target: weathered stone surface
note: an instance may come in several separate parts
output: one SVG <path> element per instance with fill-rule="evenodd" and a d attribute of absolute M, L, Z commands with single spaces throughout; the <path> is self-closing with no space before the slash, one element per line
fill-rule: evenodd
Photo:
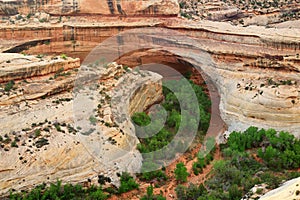
<path fill-rule="evenodd" d="M 78 59 L 69 58 L 65 57 L 63 58 L 59 56 L 48 57 L 43 55 L 31 56 L 26 56 L 21 54 L 7 53 L 2 53 L 0 56 L 0 65 L 3 67 L 0 67 L 0 83 L 9 81 L 14 80 L 20 80 L 36 76 L 41 76 L 56 72 L 60 69 L 66 70 L 75 68 L 80 66 L 80 60 Z"/>
<path fill-rule="evenodd" d="M 280 187 L 276 189 L 272 190 L 261 197 L 260 200 L 268 200 L 279 199 L 290 200 L 299 199 L 300 194 L 300 177 L 299 177 L 286 182 Z"/>
<path fill-rule="evenodd" d="M 122 25 L 127 28 L 146 27 L 148 26 L 163 25 L 170 29 L 178 29 L 184 34 L 191 36 L 198 42 L 197 47 L 212 53 L 211 54 L 216 63 L 216 70 L 213 72 L 219 75 L 211 75 L 216 79 L 215 83 L 220 86 L 221 100 L 221 106 L 224 119 L 228 119 L 227 124 L 234 129 L 239 127 L 243 128 L 251 124 L 264 127 L 271 126 L 277 128 L 286 129 L 296 133 L 299 120 L 299 109 L 298 102 L 299 96 L 295 95 L 298 89 L 299 56 L 296 55 L 300 47 L 299 34 L 299 29 L 278 28 L 278 29 L 258 27 L 236 27 L 226 23 L 202 21 L 185 23 L 184 20 L 175 19 L 163 21 L 158 20 L 154 22 L 145 20 L 141 21 L 134 19 L 131 21 L 126 21 L 105 22 L 92 25 L 87 23 L 70 24 L 77 34 L 73 35 L 78 39 L 75 47 L 70 46 L 70 52 L 74 50 L 82 52 L 87 49 L 90 50 L 96 43 L 106 41 L 102 38 L 108 38 L 118 33 L 118 26 Z M 70 37 L 71 29 L 63 29 L 57 27 L 52 29 L 53 38 L 49 46 L 41 45 L 28 50 L 35 53 L 42 51 L 62 51 L 58 49 L 65 48 L 66 42 L 60 42 L 62 37 Z M 160 56 L 156 52 L 151 50 L 144 52 L 143 51 L 132 54 L 132 58 L 137 55 L 140 60 L 131 60 L 130 56 L 122 58 L 132 66 L 140 64 L 151 60 L 155 56 L 165 62 L 169 61 L 173 62 L 170 53 L 166 52 Z M 298 83 L 273 88 L 267 84 L 269 78 L 273 78 L 275 82 L 291 80 Z M 33 34 L 32 30 L 27 27 L 14 30 L 14 37 L 20 37 L 21 33 L 25 34 L 26 38 L 30 39 Z M 12 29 L 1 29 L 0 32 L 5 39 L 12 39 L 11 35 Z M 239 83 L 245 87 L 252 82 L 256 88 L 251 91 L 236 87 Z M 45 37 L 48 33 L 47 27 L 41 29 L 40 33 L 41 37 Z M 108 51 L 115 52 L 118 46 L 112 46 Z M 184 47 L 184 41 L 179 41 L 178 48 Z M 266 86 L 260 88 L 261 83 Z M 105 27 L 110 27 L 110 29 L 102 29 Z M 151 59 L 147 58 L 152 55 Z"/>
<path fill-rule="evenodd" d="M 47 38 L 51 40 L 49 44 L 40 44 L 28 48 L 27 53 L 53 53 L 62 52 L 73 55 L 80 55 L 83 59 L 87 53 L 100 42 L 125 30 L 136 28 L 144 28 L 154 26 L 162 26 L 179 32 L 164 35 L 165 28 L 159 35 L 154 36 L 148 33 L 156 44 L 168 48 L 165 52 L 163 48 L 136 51 L 121 58 L 120 62 L 127 61 L 132 66 L 151 61 L 156 55 L 159 60 L 175 64 L 180 67 L 185 67 L 189 64 L 199 65 L 200 71 L 207 75 L 216 86 L 220 94 L 221 101 L 220 105 L 222 117 L 227 124 L 230 130 L 240 130 L 252 125 L 287 130 L 299 136 L 300 113 L 299 108 L 299 54 L 297 58 L 300 47 L 299 29 L 280 28 L 276 29 L 259 27 L 237 27 L 224 23 L 203 21 L 195 22 L 183 20 L 175 18 L 150 20 L 138 18 L 121 20 L 116 18 L 93 22 L 80 21 L 77 17 L 72 19 L 76 19 L 54 25 L 42 22 L 37 29 L 35 24 L 28 24 L 23 26 L 7 24 L 0 29 L 1 38 L 7 41 L 29 41 Z M 131 136 L 129 141 L 125 136 L 121 138 L 120 130 L 115 127 L 106 127 L 102 121 L 99 125 L 106 139 L 110 137 L 114 138 L 127 153 L 124 157 L 119 157 L 121 151 L 106 140 L 103 152 L 104 157 L 107 149 L 111 150 L 111 154 L 120 165 L 118 170 L 111 165 L 105 166 L 95 160 L 91 153 L 84 150 L 83 144 L 75 146 L 77 140 L 76 136 L 64 134 L 53 129 L 47 150 L 32 149 L 33 154 L 26 153 L 25 147 L 13 148 L 7 152 L 1 149 L 1 157 L 10 157 L 5 163 L 1 163 L 0 186 L 6 193 L 12 186 L 16 189 L 29 188 L 43 181 L 52 182 L 59 178 L 66 182 L 82 182 L 90 177 L 96 182 L 97 174 L 101 173 L 113 177 L 115 172 L 126 167 L 136 168 L 140 166 L 141 158 L 137 151 L 131 151 L 138 142 L 131 130 L 133 127 L 128 118 L 118 114 L 114 115 L 114 111 L 125 112 L 125 107 L 121 109 L 110 109 L 107 101 L 98 111 L 104 115 L 95 119 L 110 123 L 120 120 L 120 127 L 124 127 L 124 132 Z M 48 65 L 43 65 L 44 61 L 40 62 L 42 70 L 39 65 L 31 66 L 25 62 L 22 55 L 11 55 L 19 58 L 13 60 L 13 65 L 6 63 L 7 59 L 3 59 L 3 80 L 13 80 L 27 77 L 35 81 L 24 86 L 25 91 L 2 95 L 1 100 L 1 126 L 3 133 L 8 133 L 13 130 L 20 130 L 45 120 L 71 123 L 72 102 L 54 103 L 62 97 L 58 92 L 64 91 L 72 85 L 73 76 L 61 80 L 50 81 L 50 73 L 54 73 L 69 60 L 61 59 L 53 69 Z M 160 89 L 158 84 L 150 84 L 149 87 L 143 88 L 137 97 L 130 100 L 136 103 L 130 107 L 133 112 L 145 109 L 147 105 L 134 105 L 139 103 L 151 105 L 160 98 Z M 115 70 L 108 70 L 103 78 L 107 88 L 111 88 L 118 82 L 114 77 L 119 76 L 121 68 L 117 65 Z M 213 66 L 203 61 L 195 60 L 194 55 L 199 55 L 204 49 L 214 62 Z M 118 43 L 109 49 L 106 53 L 117 55 L 122 43 Z M 48 97 L 44 100 L 36 99 L 50 93 L 58 96 Z M 10 49 L 11 43 L 1 43 L 4 50 Z M 19 160 L 19 154 L 26 156 L 27 164 Z M 28 62 L 39 62 L 35 56 L 30 56 Z M 9 76 L 5 66 L 17 72 Z M 144 93 L 155 97 L 151 98 L 140 98 Z M 103 140 L 95 135 L 93 144 Z M 187 54 L 186 65 L 179 62 Z M 131 39 L 139 42 L 140 38 L 133 35 Z M 28 136 L 31 132 L 22 131 L 19 133 Z M 56 158 L 51 161 L 53 155 L 62 155 Z M 128 82 L 127 89 L 134 88 Z M 21 177 L 28 177 L 24 183 Z M 49 149 L 57 154 L 48 153 Z M 110 98 L 113 93 L 107 92 Z M 190 36 L 193 40 L 185 40 Z M 45 79 L 43 83 L 37 79 Z M 21 59 L 23 64 L 17 64 Z M 124 98 L 125 102 L 131 98 Z M 49 181 L 45 174 L 50 176 Z M 117 184 L 116 177 L 113 182 Z M 75 67 L 70 63 L 70 68 Z M 135 159 L 127 159 L 136 156 Z M 123 43 L 127 42 L 124 37 Z M 73 61 L 78 64 L 78 60 Z"/>
<path fill-rule="evenodd" d="M 12 187 L 17 190 L 33 188 L 37 184 L 55 182 L 58 178 L 64 182 L 77 183 L 88 183 L 86 179 L 90 178 L 93 184 L 97 184 L 99 173 L 109 177 L 114 185 L 119 185 L 119 179 L 116 172 L 131 171 L 139 171 L 141 166 L 142 158 L 136 147 L 139 142 L 134 132 L 134 128 L 131 122 L 128 110 L 131 104 L 139 105 L 142 110 L 160 99 L 162 90 L 160 82 L 161 76 L 150 72 L 131 73 L 129 68 L 125 75 L 122 66 L 113 63 L 103 70 L 103 75 L 100 81 L 104 83 L 96 92 L 94 96 L 97 100 L 104 99 L 99 108 L 95 123 L 100 131 L 99 134 L 93 133 L 86 138 L 80 131 L 81 127 L 74 127 L 74 108 L 81 105 L 68 94 L 57 94 L 46 99 L 28 100 L 1 105 L 0 114 L 1 134 L 7 134 L 10 138 L 14 137 L 13 133 L 19 135 L 18 149 L 7 145 L 0 149 L 0 158 L 7 158 L 0 163 L 0 195 L 7 194 Z M 138 80 L 140 84 L 147 84 L 136 93 L 136 82 L 127 82 L 123 84 L 122 76 L 126 76 L 126 80 Z M 32 93 L 51 90 L 51 86 L 37 83 L 37 90 L 33 89 Z M 38 139 L 47 139 L 47 144 L 41 147 L 38 146 Z M 136 94 L 145 96 L 145 101 L 136 102 Z M 63 86 L 63 82 L 56 80 L 54 84 Z M 68 77 L 74 82 L 75 76 Z M 115 120 L 120 116 L 125 116 L 120 120 Z M 110 95 L 112 102 L 105 97 Z M 101 96 L 99 91 L 106 91 Z M 124 101 L 118 100 L 113 104 L 119 97 Z M 34 83 L 27 83 L 33 87 Z M 39 136 L 35 133 L 39 129 Z M 41 85 L 45 88 L 40 91 Z M 87 102 L 82 102 L 85 107 Z M 3 148 L 10 149 L 6 152 Z M 120 76 L 119 80 L 114 78 Z"/>
<path fill-rule="evenodd" d="M 31 11 L 32 12 L 42 11 L 46 12 L 50 14 L 91 14 L 114 15 L 155 15 L 177 15 L 179 12 L 179 5 L 177 0 L 145 0 L 141 1 L 131 0 L 105 0 L 101 1 L 91 0 L 78 1 L 68 0 L 63 1 L 53 0 L 46 3 L 42 2 L 37 3 L 33 4 L 29 1 L 26 0 L 22 1 L 8 1 L 4 0 L 0 2 L 0 14 L 16 14 L 21 12 L 27 14 Z M 47 17 L 40 16 L 38 17 L 42 19 Z"/>

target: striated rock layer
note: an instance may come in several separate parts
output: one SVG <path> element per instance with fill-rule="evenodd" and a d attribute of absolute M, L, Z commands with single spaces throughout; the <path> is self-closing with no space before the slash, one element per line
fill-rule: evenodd
<path fill-rule="evenodd" d="M 0 157 L 5 159 L 0 165 L 0 195 L 7 194 L 10 189 L 22 190 L 31 188 L 42 183 L 50 183 L 60 179 L 64 182 L 91 184 L 97 184 L 99 174 L 110 178 L 112 184 L 119 185 L 119 179 L 117 174 L 124 171 L 139 172 L 142 160 L 141 156 L 136 146 L 139 142 L 134 132 L 134 128 L 131 122 L 128 107 L 133 106 L 135 110 L 141 110 L 162 99 L 161 76 L 154 73 L 141 71 L 137 73 L 130 70 L 125 71 L 120 65 L 113 63 L 101 71 L 102 76 L 95 82 L 98 86 L 96 90 L 85 89 L 80 87 L 80 92 L 77 91 L 78 87 L 74 88 L 74 97 L 69 93 L 53 92 L 52 96 L 38 100 L 28 99 L 18 99 L 14 94 L 13 90 L 7 95 L 12 99 L 13 103 L 0 106 L 2 131 L 6 136 L 2 136 L 16 142 L 16 146 L 11 146 L 10 143 L 1 142 Z M 26 85 L 40 88 L 42 93 L 46 88 L 51 91 L 51 85 L 45 85 L 42 81 L 49 82 L 45 76 L 37 80 L 32 80 Z M 87 108 L 87 104 L 95 106 L 97 112 L 90 116 L 80 110 Z M 64 77 L 55 78 L 56 85 L 63 86 Z M 75 77 L 70 74 L 67 79 L 71 79 L 71 85 L 74 85 Z M 144 101 L 140 101 L 135 95 L 140 95 L 144 97 Z M 136 92 L 138 82 L 143 86 Z M 17 84 L 19 88 L 25 86 Z M 123 83 L 128 79 L 127 85 Z M 91 99 L 95 98 L 96 102 Z"/>
<path fill-rule="evenodd" d="M 157 82 L 146 87 L 141 87 L 136 97 L 129 97 L 136 88 L 128 82 L 122 84 L 120 75 L 126 70 L 115 64 L 113 68 L 107 68 L 106 76 L 103 76 L 95 90 L 95 98 L 90 97 L 89 90 L 84 100 L 92 104 L 80 103 L 73 107 L 73 97 L 68 90 L 74 88 L 74 78 L 78 75 L 79 59 L 64 58 L 62 52 L 75 57 L 80 56 L 81 62 L 91 50 L 99 44 L 103 45 L 95 56 L 102 58 L 109 58 L 131 67 L 152 62 L 167 64 L 183 72 L 193 66 L 207 83 L 216 86 L 220 96 L 220 113 L 230 130 L 239 130 L 251 125 L 287 130 L 299 136 L 300 131 L 299 80 L 300 61 L 299 56 L 300 44 L 299 29 L 251 27 L 237 27 L 224 23 L 203 21 L 195 22 L 174 18 L 157 19 L 129 18 L 123 20 L 115 18 L 101 20 L 95 16 L 94 22 L 87 22 L 75 17 L 70 21 L 53 25 L 45 23 L 36 28 L 32 23 L 22 26 L 5 25 L 0 28 L 0 38 L 5 41 L 2 50 L 8 52 L 19 50 L 31 54 L 50 54 L 58 60 L 52 60 L 46 56 L 26 56 L 14 54 L 10 55 L 5 54 L 1 55 L 1 93 L 1 134 L 5 141 L 0 151 L 1 158 L 9 158 L 0 164 L 0 186 L 2 193 L 7 193 L 10 188 L 27 189 L 42 182 L 52 182 L 59 178 L 66 182 L 87 182 L 87 178 L 91 178 L 94 184 L 97 180 L 97 175 L 102 174 L 111 177 L 114 184 L 118 184 L 115 172 L 140 167 L 141 157 L 134 148 L 138 142 L 127 117 L 119 119 L 120 113 L 130 113 L 143 110 L 160 99 L 161 88 Z M 95 102 L 97 114 L 81 118 L 89 123 L 76 125 L 72 124 L 73 109 L 88 107 Z M 152 73 L 143 75 L 133 72 L 134 81 L 154 79 L 159 82 L 161 77 Z M 94 124 L 102 128 L 103 135 L 93 134 L 88 128 Z M 85 139 L 76 137 L 81 131 L 93 137 Z M 111 107 L 109 103 L 114 94 L 120 100 Z M 104 145 L 87 150 L 85 144 L 91 147 L 98 143 Z M 28 45 L 27 41 L 36 41 L 40 39 L 41 43 Z M 11 142 L 17 139 L 18 148 L 11 146 Z M 102 158 L 95 157 L 100 150 Z M 110 92 L 118 86 L 120 91 Z M 18 41 L 15 46 L 8 41 Z M 34 61 L 38 61 L 38 66 L 30 63 Z M 9 80 L 16 81 L 12 87 Z M 121 151 L 124 157 L 120 156 L 120 149 L 126 152 Z M 11 140 L 4 137 L 5 133 Z M 112 41 L 108 40 L 117 35 Z"/>
<path fill-rule="evenodd" d="M 157 18 L 149 20 L 141 18 L 120 20 L 115 18 L 114 22 L 104 18 L 93 23 L 81 22 L 77 17 L 74 21 L 50 26 L 46 24 L 36 29 L 32 29 L 30 25 L 14 27 L 10 26 L 0 28 L 0 36 L 5 40 L 15 40 L 19 39 L 31 41 L 37 37 L 43 39 L 50 38 L 49 44 L 43 44 L 30 47 L 25 45 L 27 53 L 59 54 L 63 53 L 84 58 L 95 46 L 104 42 L 111 37 L 136 28 L 144 29 L 155 26 L 164 27 L 175 31 L 171 33 L 177 42 L 176 49 L 185 49 L 188 53 L 191 48 L 201 49 L 209 53 L 215 63 L 214 72 L 210 75 L 219 90 L 221 97 L 221 114 L 231 130 L 242 128 L 252 124 L 264 127 L 271 127 L 289 130 L 298 135 L 299 121 L 299 96 L 298 92 L 299 82 L 299 52 L 300 46 L 299 29 L 251 27 L 236 27 L 226 23 L 202 21 L 196 22 L 183 20 L 175 18 L 161 19 Z M 188 66 L 182 62 L 186 59 L 176 53 L 170 53 L 170 50 L 162 51 L 164 49 L 145 50 L 144 48 L 128 54 L 121 56 L 120 62 L 129 66 L 135 66 L 139 64 L 148 63 L 153 61 L 172 65 L 179 69 Z M 107 52 L 115 52 L 115 56 L 121 53 L 115 51 L 123 46 L 124 41 L 118 40 L 115 46 L 108 47 Z M 185 34 L 198 44 L 186 47 L 185 38 L 179 34 Z M 165 45 L 165 38 L 155 40 L 157 44 Z M 131 40 L 139 41 L 141 39 L 132 37 Z"/>
<path fill-rule="evenodd" d="M 11 15 L 21 13 L 26 14 L 30 13 L 34 13 L 38 11 L 42 11 L 51 14 L 57 15 L 80 14 L 90 14 L 113 15 L 120 15 L 124 16 L 133 15 L 171 15 L 176 16 L 179 12 L 179 5 L 177 0 L 145 0 L 141 1 L 131 0 L 102 0 L 104 1 L 88 0 L 81 1 L 75 0 L 67 0 L 63 1 L 55 0 L 47 1 L 45 2 L 40 0 L 32 1 L 25 0 L 23 1 L 18 1 L 4 0 L 0 2 L 0 14 Z"/>

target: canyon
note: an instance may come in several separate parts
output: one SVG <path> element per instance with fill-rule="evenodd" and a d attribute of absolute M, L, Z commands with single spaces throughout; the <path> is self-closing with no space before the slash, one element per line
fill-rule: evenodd
<path fill-rule="evenodd" d="M 193 71 L 194 79 L 201 83 L 205 82 L 212 100 L 212 119 L 220 118 L 219 122 L 210 126 L 218 127 L 209 133 L 223 140 L 229 132 L 243 130 L 252 125 L 262 128 L 273 128 L 290 132 L 296 136 L 300 137 L 300 79 L 300 36 L 299 21 L 295 21 L 293 29 L 283 23 L 269 27 L 253 25 L 247 26 L 236 25 L 225 22 L 206 20 L 190 20 L 179 16 L 179 3 L 175 0 L 159 0 L 136 3 L 132 1 L 107 1 L 94 10 L 95 1 L 52 1 L 45 4 L 41 2 L 34 7 L 29 2 L 0 1 L 3 17 L 0 23 L 0 113 L 1 135 L 5 139 L 1 142 L 0 157 L 5 159 L 0 165 L 0 195 L 7 195 L 12 188 L 19 191 L 32 188 L 41 183 L 50 183 L 60 179 L 64 182 L 89 184 L 97 184 L 98 174 L 109 177 L 114 185 L 119 186 L 118 173 L 125 171 L 140 172 L 142 158 L 136 147 L 139 142 L 130 119 L 131 114 L 145 110 L 162 100 L 162 80 L 177 77 L 170 72 L 174 69 L 184 74 L 189 71 Z M 29 11 L 38 13 L 33 16 L 25 16 Z M 19 14 L 6 19 L 8 14 Z M 10 144 L 14 139 L 17 147 Z M 223 133 L 224 128 L 228 129 Z"/>

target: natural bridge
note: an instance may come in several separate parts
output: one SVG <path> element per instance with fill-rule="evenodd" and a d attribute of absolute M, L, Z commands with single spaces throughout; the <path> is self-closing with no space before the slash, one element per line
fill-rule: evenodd
<path fill-rule="evenodd" d="M 206 81 L 212 101 L 212 119 L 209 134 L 214 135 L 223 129 L 223 120 L 229 130 L 240 130 L 252 125 L 290 131 L 298 136 L 300 132 L 299 82 L 300 58 L 299 60 L 300 41 L 299 32 L 273 28 L 232 26 L 221 22 L 189 21 L 173 17 L 157 18 L 150 20 L 138 16 L 124 19 L 117 17 L 103 17 L 95 22 L 81 22 L 80 18 L 73 17 L 70 21 L 50 26 L 46 24 L 36 28 L 29 26 L 0 27 L 1 49 L 5 52 L 22 52 L 26 54 L 41 54 L 37 56 L 15 54 L 1 54 L 0 80 L 2 83 L 13 80 L 18 83 L 18 90 L 1 95 L 1 123 L 2 131 L 12 137 L 19 136 L 24 143 L 20 148 L 1 152 L 1 157 L 8 158 L 0 164 L 0 186 L 6 194 L 11 187 L 17 189 L 30 188 L 42 182 L 52 182 L 59 178 L 64 181 L 89 183 L 86 178 L 91 178 L 93 183 L 97 181 L 97 175 L 103 174 L 112 178 L 113 183 L 118 184 L 116 173 L 128 169 L 140 169 L 141 157 L 135 147 L 137 140 L 127 121 L 122 121 L 117 127 L 101 126 L 103 133 L 103 137 L 95 135 L 87 140 L 77 137 L 75 128 L 71 125 L 74 121 L 74 98 L 71 93 L 78 74 L 85 68 L 76 69 L 81 65 L 87 66 L 96 62 L 105 63 L 112 61 L 119 62 L 102 70 L 99 79 L 103 85 L 96 89 L 95 97 L 103 100 L 103 105 L 97 108 L 103 121 L 113 123 L 115 110 L 121 113 L 123 104 L 111 107 L 109 101 L 113 96 L 114 87 L 119 86 L 127 91 L 127 100 L 135 89 L 134 83 L 146 84 L 150 87 L 145 87 L 134 95 L 143 95 L 152 100 L 143 102 L 134 110 L 142 110 L 160 100 L 161 87 L 158 83 L 164 78 L 155 73 L 138 74 L 134 73 L 123 86 L 115 77 L 122 77 L 124 71 L 120 64 L 132 67 L 140 66 L 159 73 L 170 79 L 169 70 L 160 70 L 160 64 L 166 65 L 183 73 L 191 69 L 199 82 Z M 115 163 L 111 157 L 119 156 L 120 151 L 111 144 L 107 138 L 113 138 L 122 148 L 122 155 Z M 102 149 L 85 149 L 88 142 L 92 144 L 103 142 Z M 93 151 L 102 150 L 100 162 L 93 155 Z M 44 140 L 34 141 L 38 134 L 45 136 Z M 105 94 L 99 94 L 98 88 L 105 89 Z M 49 144 L 41 148 L 35 147 L 45 143 Z M 82 100 L 93 102 L 93 98 L 87 98 Z M 85 105 L 76 104 L 79 109 Z M 121 130 L 126 133 L 122 138 Z M 66 56 L 81 58 L 73 59 Z M 124 129 L 120 129 L 123 122 Z M 15 131 L 11 132 L 13 126 Z"/>

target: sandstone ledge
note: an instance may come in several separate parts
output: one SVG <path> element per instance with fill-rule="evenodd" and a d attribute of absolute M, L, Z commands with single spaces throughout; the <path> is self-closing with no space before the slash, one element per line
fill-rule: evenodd
<path fill-rule="evenodd" d="M 135 135 L 133 126 L 127 109 L 130 104 L 137 106 L 135 95 L 144 95 L 146 101 L 139 102 L 139 111 L 161 98 L 160 75 L 148 72 L 125 72 L 121 65 L 112 64 L 103 71 L 102 79 L 98 80 L 102 83 L 93 97 L 102 105 L 97 110 L 92 127 L 96 127 L 100 134 L 93 133 L 88 137 L 82 134 L 86 128 L 78 122 L 74 124 L 74 116 L 80 116 L 75 109 L 81 104 L 68 93 L 57 94 L 44 99 L 26 101 L 26 105 L 22 102 L 1 106 L 1 121 L 2 133 L 6 133 L 11 138 L 18 137 L 17 148 L 11 147 L 9 143 L 0 149 L 0 157 L 7 158 L 0 165 L 0 196 L 7 194 L 11 188 L 18 190 L 30 189 L 41 183 L 50 183 L 60 179 L 64 182 L 89 184 L 88 178 L 92 180 L 92 184 L 97 184 L 99 174 L 111 178 L 112 184 L 118 185 L 119 181 L 116 172 L 131 171 L 139 171 L 142 159 L 136 147 L 138 140 Z M 140 84 L 147 84 L 135 94 L 136 84 L 132 84 L 131 79 L 139 80 Z M 111 107 L 108 95 L 115 101 L 120 96 L 125 101 L 119 101 Z M 120 116 L 126 116 L 123 120 L 115 120 Z M 124 88 L 123 84 L 128 78 L 128 82 Z M 18 107 L 16 113 L 12 107 Z M 90 125 L 90 120 L 86 119 L 86 123 Z M 92 94 L 89 90 L 87 97 Z M 100 95 L 99 91 L 105 92 Z M 122 75 L 127 79 L 123 80 Z M 122 91 L 116 88 L 121 87 Z M 117 81 L 116 77 L 121 77 Z"/>

